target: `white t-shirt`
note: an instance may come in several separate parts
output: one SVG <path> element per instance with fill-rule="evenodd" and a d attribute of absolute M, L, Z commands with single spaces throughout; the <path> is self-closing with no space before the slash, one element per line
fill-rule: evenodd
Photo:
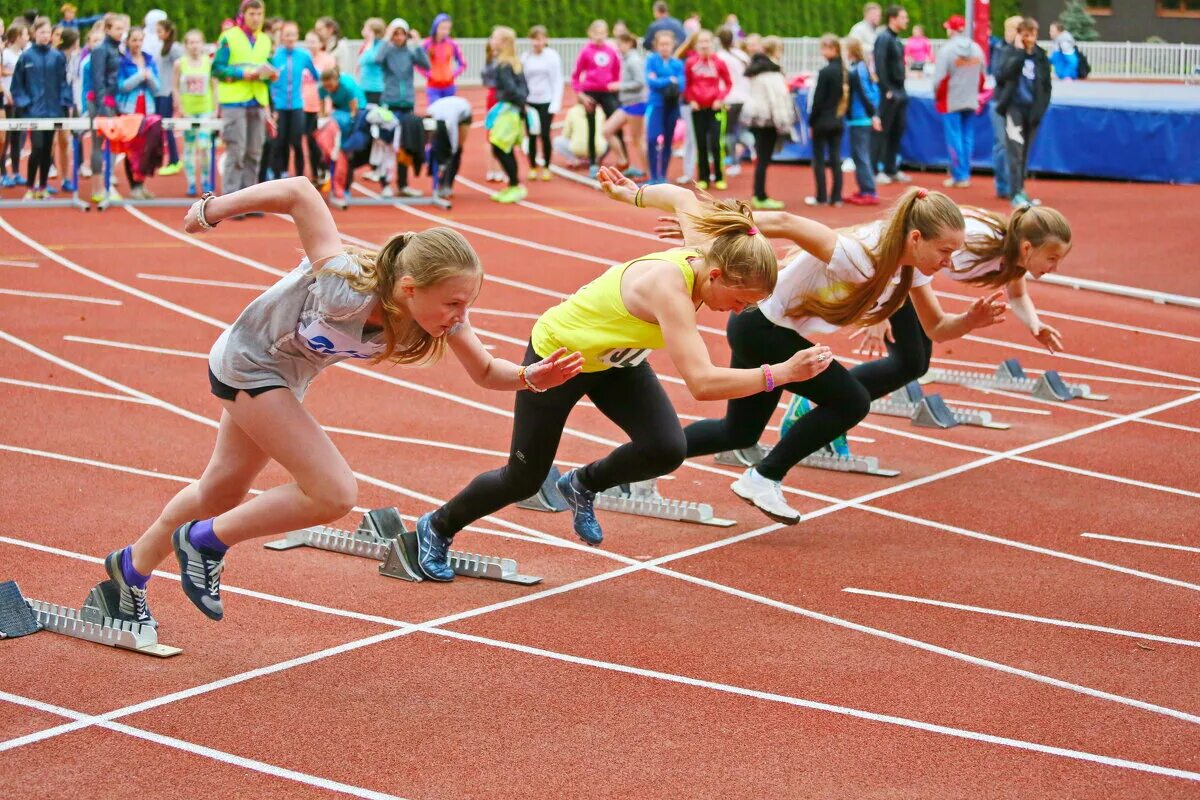
<path fill-rule="evenodd" d="M 952 279 L 958 281 L 967 281 L 1001 270 L 1001 259 L 997 258 L 971 266 L 975 257 L 964 249 L 955 252 L 952 257 L 954 269 L 943 270 Z M 965 234 L 967 241 L 980 238 L 995 238 L 996 234 L 992 228 L 976 216 L 968 212 L 963 215 L 966 223 Z"/>
<path fill-rule="evenodd" d="M 811 335 L 835 332 L 839 327 L 817 317 L 790 317 L 786 315 L 787 309 L 798 303 L 804 295 L 813 295 L 828 299 L 835 299 L 845 295 L 852 286 L 863 283 L 874 274 L 874 265 L 868 251 L 876 246 L 884 226 L 884 221 L 876 221 L 859 227 L 849 232 L 840 232 L 830 261 L 826 263 L 807 252 L 802 252 L 779 272 L 775 290 L 769 298 L 758 306 L 761 312 L 774 324 L 791 328 L 807 338 Z M 885 304 L 900 281 L 900 270 L 876 303 L 875 308 Z M 914 270 L 913 288 L 931 283 L 932 278 Z"/>
<path fill-rule="evenodd" d="M 557 52 L 548 46 L 539 54 L 535 54 L 531 51 L 524 53 L 521 57 L 522 64 L 528 91 L 527 101 L 531 103 L 550 103 L 550 113 L 555 114 L 560 110 L 565 83 L 561 61 Z"/>
<path fill-rule="evenodd" d="M 20 54 L 7 47 L 4 47 L 0 58 L 2 62 L 3 77 L 0 84 L 5 92 L 10 92 L 13 74 L 15 70 Z"/>
<path fill-rule="evenodd" d="M 749 62 L 749 56 L 739 48 L 732 51 L 722 50 L 716 54 L 726 65 L 730 74 L 732 86 L 723 102 L 727 105 L 745 104 L 749 97 L 750 88 L 749 81 L 744 74 Z"/>

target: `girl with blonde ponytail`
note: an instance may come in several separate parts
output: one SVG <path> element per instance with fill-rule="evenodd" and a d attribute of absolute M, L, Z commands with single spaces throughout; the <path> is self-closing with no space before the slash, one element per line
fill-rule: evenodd
<path fill-rule="evenodd" d="M 209 385 L 222 406 L 215 448 L 202 477 L 176 494 L 151 527 L 132 545 L 109 554 L 104 565 L 118 592 L 116 601 L 101 612 L 116 619 L 155 625 L 146 601 L 146 584 L 154 568 L 173 552 L 179 562 L 184 594 L 210 619 L 221 620 L 220 577 L 228 547 L 247 540 L 332 522 L 350 512 L 357 499 L 355 475 L 319 424 L 301 403 L 308 386 L 324 369 L 347 358 L 409 365 L 433 363 L 449 348 L 476 384 L 490 389 L 545 391 L 577 375 L 583 357 L 558 349 L 523 366 L 490 356 L 471 328 L 466 312 L 479 292 L 483 271 L 476 253 L 460 234 L 445 227 L 395 235 L 378 252 L 346 251 L 325 201 L 305 177 L 267 182 L 220 197 L 208 196 L 194 204 L 185 217 L 185 231 L 200 234 L 227 219 L 268 211 L 292 217 L 306 258 L 248 306 L 214 344 L 208 362 Z M 290 473 L 292 481 L 268 490 L 243 503 L 256 477 L 272 459 Z"/>
<path fill-rule="evenodd" d="M 887 218 L 839 232 L 817 222 L 782 212 L 761 212 L 755 216 L 761 231 L 771 237 L 789 240 L 799 247 L 785 258 L 774 293 L 757 308 L 731 317 L 727 329 L 734 364 L 777 359 L 816 348 L 815 337 L 849 325 L 885 320 L 912 294 L 924 292 L 934 273 L 949 265 L 951 254 L 964 245 L 964 220 L 957 206 L 943 194 L 912 188 L 901 197 Z M 748 470 L 731 487 L 734 493 L 777 521 L 796 524 L 801 516 L 784 501 L 780 481 L 800 460 L 852 428 L 868 413 L 870 400 L 866 390 L 841 364 L 834 362 L 808 380 L 778 386 L 772 393 L 730 401 L 724 418 L 699 421 L 685 429 L 689 457 L 751 446 L 758 442 L 777 405 L 783 388 L 812 400 L 818 407 L 797 420 L 761 464 Z M 1003 308 L 991 302 L 960 316 L 921 312 L 921 321 L 935 341 L 956 336 L 991 321 Z M 687 241 L 687 230 L 670 224 L 659 228 L 660 236 L 682 233 Z"/>
<path fill-rule="evenodd" d="M 698 198 L 690 189 L 666 184 L 639 187 L 614 168 L 604 167 L 598 173 L 603 191 L 612 199 L 677 214 L 689 237 L 688 246 L 653 253 L 614 266 L 540 317 L 533 329 L 526 362 L 565 348 L 584 354 L 583 373 L 568 383 L 544 393 L 520 393 L 516 399 L 511 454 L 506 466 L 479 476 L 445 505 L 417 521 L 418 563 L 423 573 L 436 581 L 453 579 L 446 555 L 453 535 L 473 521 L 538 492 L 551 468 L 564 425 L 573 407 L 585 396 L 630 437 L 630 441 L 601 459 L 560 477 L 556 485 L 572 510 L 575 535 L 591 546 L 600 545 L 604 535 L 593 509 L 594 494 L 616 485 L 650 479 L 669 473 L 683 462 L 686 444 L 678 416 L 646 358 L 655 350 L 664 348 L 694 396 L 702 401 L 772 394 L 776 385 L 801 381 L 822 369 L 831 357 L 827 347 L 788 353 L 784 359 L 715 367 L 698 332 L 696 314 L 698 307 L 737 312 L 767 297 L 776 285 L 776 255 L 745 203 Z"/>
<path fill-rule="evenodd" d="M 1060 332 L 1040 320 L 1027 288 L 1026 274 L 1036 279 L 1056 270 L 1071 248 L 1071 227 L 1063 215 L 1051 208 L 1023 206 L 1007 218 L 979 208 L 964 208 L 966 227 L 965 246 L 953 254 L 951 264 L 944 272 L 953 280 L 984 288 L 1003 288 L 1013 312 L 1035 338 L 1052 353 L 1063 350 Z M 921 305 L 940 314 L 940 306 L 930 287 L 925 287 L 921 298 L 915 294 L 888 319 L 860 331 L 863 341 L 856 351 L 870 355 L 887 355 L 880 359 L 863 363 L 851 370 L 851 374 L 866 388 L 871 399 L 877 399 L 925 375 L 930 366 L 932 343 L 922 326 Z M 975 304 L 998 299 L 999 292 L 982 301 L 976 299 Z"/>

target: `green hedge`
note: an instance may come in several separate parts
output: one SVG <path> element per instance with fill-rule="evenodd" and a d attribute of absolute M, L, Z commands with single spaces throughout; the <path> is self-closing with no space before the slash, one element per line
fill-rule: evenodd
<path fill-rule="evenodd" d="M 364 20 L 375 15 L 387 20 L 399 14 L 424 32 L 438 11 L 447 11 L 455 17 L 455 35 L 462 37 L 485 37 L 494 24 L 508 24 L 522 36 L 532 24 L 546 24 L 552 37 L 582 37 L 600 7 L 611 21 L 623 18 L 633 31 L 641 33 L 652 18 L 647 0 L 610 0 L 588 3 L 577 0 L 544 0 L 538 3 L 510 0 L 453 0 L 408 0 L 401 5 L 392 0 L 265 0 L 268 15 L 296 19 L 307 29 L 317 17 L 328 14 L 339 20 L 346 35 L 356 39 Z M 740 23 L 745 30 L 784 36 L 816 36 L 830 31 L 844 35 L 861 16 L 860 0 L 761 0 L 739 11 Z M 237 2 L 214 3 L 207 0 L 127 0 L 122 9 L 139 21 L 150 8 L 163 8 L 182 30 L 199 26 L 210 39 L 215 36 L 222 18 L 236 15 Z M 948 15 L 963 12 L 964 0 L 909 0 L 905 3 L 914 24 L 924 24 L 929 37 L 942 38 L 940 25 Z M 724 0 L 695 0 L 673 4 L 673 13 L 681 17 L 693 9 L 699 10 L 706 25 L 719 25 L 729 8 L 742 5 Z M 1019 12 L 1020 0 L 993 0 L 992 11 L 994 21 Z M 80 15 L 97 13 L 100 6 L 86 0 L 80 4 Z"/>

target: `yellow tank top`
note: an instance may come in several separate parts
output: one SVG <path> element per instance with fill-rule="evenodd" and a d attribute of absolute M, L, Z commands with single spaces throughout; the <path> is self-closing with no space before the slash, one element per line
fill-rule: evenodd
<path fill-rule="evenodd" d="M 177 62 L 180 75 L 180 110 L 186 116 L 198 116 L 212 113 L 214 109 L 213 96 L 211 84 L 211 62 L 205 55 L 198 68 L 192 65 L 189 58 L 185 56 Z"/>
<path fill-rule="evenodd" d="M 651 254 L 612 267 L 559 304 L 543 313 L 533 327 L 531 340 L 535 351 L 543 357 L 564 346 L 570 352 L 579 351 L 585 358 L 583 373 L 598 372 L 614 367 L 631 367 L 642 363 L 652 351 L 664 347 L 661 328 L 657 324 L 638 319 L 627 310 L 621 296 L 621 282 L 624 273 L 629 266 L 640 261 L 663 260 L 677 264 L 690 294 L 696 277 L 687 259 L 698 256 L 695 250 L 674 250 Z"/>

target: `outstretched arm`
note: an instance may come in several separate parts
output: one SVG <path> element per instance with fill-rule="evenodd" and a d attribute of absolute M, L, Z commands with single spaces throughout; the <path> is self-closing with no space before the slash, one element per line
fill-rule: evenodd
<path fill-rule="evenodd" d="M 964 313 L 948 315 L 942 309 L 931 286 L 928 284 L 911 289 L 909 295 L 912 299 L 921 325 L 927 335 L 933 342 L 942 342 L 962 337 L 975 329 L 996 324 L 1004 320 L 1004 313 L 1009 307 L 1002 301 L 1003 293 L 998 291 L 984 298 L 977 298 Z"/>
<path fill-rule="evenodd" d="M 674 214 L 678 220 L 684 241 L 688 246 L 698 246 L 708 241 L 708 237 L 695 230 L 691 216 L 703 213 L 703 204 L 693 191 L 684 187 L 667 184 L 640 187 L 613 167 L 602 167 L 598 175 L 601 190 L 612 199 L 645 208 L 653 208 Z"/>
<path fill-rule="evenodd" d="M 561 348 L 540 361 L 525 367 L 504 359 L 494 357 L 485 347 L 468 323 L 463 323 L 447 334 L 449 346 L 474 383 L 484 388 L 502 391 L 516 391 L 528 389 L 532 386 L 536 391 L 543 391 L 562 384 L 580 372 L 585 361 L 579 352 L 568 354 L 566 348 Z"/>
<path fill-rule="evenodd" d="M 1061 334 L 1054 328 L 1041 322 L 1031 297 L 1028 292 L 1027 280 L 1024 275 L 1006 284 L 1005 289 L 1014 315 L 1027 327 L 1035 338 L 1052 353 L 1064 351 Z"/>

